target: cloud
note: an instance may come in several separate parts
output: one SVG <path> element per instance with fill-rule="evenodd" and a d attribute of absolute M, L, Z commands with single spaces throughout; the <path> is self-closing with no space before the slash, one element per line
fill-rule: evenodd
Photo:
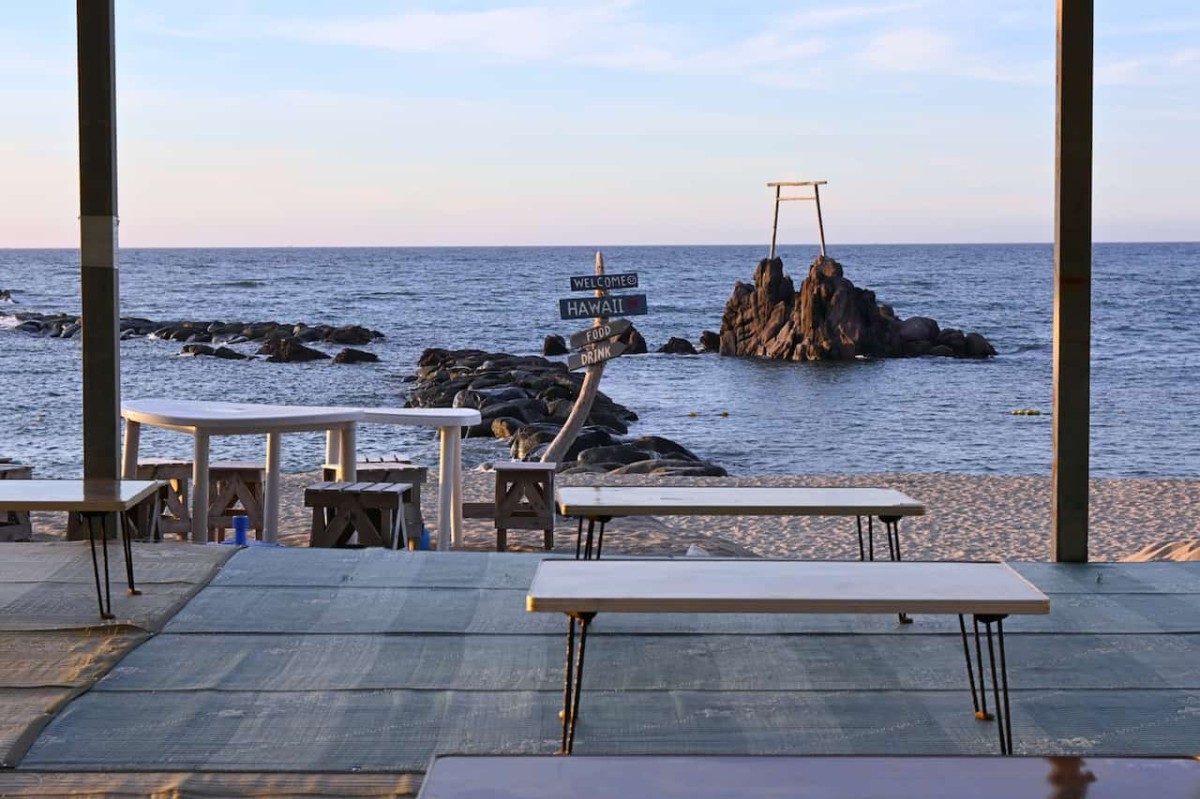
<path fill-rule="evenodd" d="M 891 72 L 925 72 L 944 68 L 953 62 L 955 54 L 954 40 L 948 35 L 934 30 L 922 28 L 905 28 L 878 34 L 868 42 L 861 55 L 862 60 L 872 67 Z"/>

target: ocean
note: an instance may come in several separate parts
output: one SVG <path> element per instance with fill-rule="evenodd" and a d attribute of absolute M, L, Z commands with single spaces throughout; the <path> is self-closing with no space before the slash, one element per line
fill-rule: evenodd
<path fill-rule="evenodd" d="M 642 417 L 630 433 L 665 435 L 736 475 L 890 472 L 950 472 L 974 474 L 1049 474 L 1051 463 L 1053 264 L 1050 244 L 830 246 L 849 278 L 906 317 L 919 315 L 986 336 L 1000 353 L 988 361 L 930 358 L 824 363 L 783 363 L 718 357 L 653 354 L 621 357 L 607 366 L 601 389 Z M 594 247 L 504 247 L 500 248 L 130 249 L 121 251 L 121 314 L 165 321 L 185 319 L 360 324 L 385 332 L 386 339 L 369 347 L 382 359 L 373 365 L 289 364 L 179 357 L 180 343 L 133 339 L 121 346 L 123 398 L 159 397 L 327 405 L 400 405 L 420 351 L 432 346 L 540 354 L 544 335 L 571 333 L 587 325 L 558 319 L 558 299 L 571 296 L 569 276 L 592 274 Z M 1200 477 L 1200 401 L 1194 387 L 1200 360 L 1200 292 L 1196 292 L 1200 244 L 1097 244 L 1094 257 L 1091 466 L 1098 477 Z M 77 477 L 81 471 L 80 343 L 0 329 L 0 453 L 36 465 L 40 477 Z M 702 329 L 716 331 L 735 280 L 750 281 L 764 246 L 603 246 L 608 272 L 638 272 L 650 313 L 633 319 L 653 351 L 673 335 L 697 342 Z M 79 312 L 78 253 L 72 250 L 0 250 L 0 289 L 11 289 L 17 304 L 0 302 L 0 311 Z M 360 454 L 403 452 L 435 464 L 437 443 L 431 430 L 365 426 L 359 433 Z M 316 469 L 325 453 L 322 434 L 294 434 L 284 438 L 284 465 L 290 472 Z M 190 438 L 166 431 L 143 431 L 142 453 L 166 457 L 190 457 Z M 215 439 L 214 458 L 263 458 L 264 442 L 257 437 Z M 463 448 L 467 466 L 509 456 L 503 442 L 470 438 Z M 811 244 L 778 249 L 797 286 L 817 252 Z M 1041 409 L 1041 416 L 1011 414 L 1016 409 Z"/>

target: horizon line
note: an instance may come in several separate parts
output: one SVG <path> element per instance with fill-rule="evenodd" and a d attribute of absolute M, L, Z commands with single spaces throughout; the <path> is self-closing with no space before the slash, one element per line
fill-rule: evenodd
<path fill-rule="evenodd" d="M 314 245 L 280 244 L 232 245 L 141 245 L 119 246 L 117 250 L 186 250 L 325 249 L 527 249 L 535 248 L 553 249 L 650 248 L 685 247 L 694 248 L 716 247 L 744 248 L 766 246 L 755 243 L 690 244 L 684 243 L 635 244 L 625 243 L 593 244 L 533 244 L 526 244 L 328 244 Z M 845 242 L 835 246 L 858 247 L 899 246 L 906 247 L 988 246 L 1052 246 L 1054 241 L 965 241 L 943 242 Z M 1093 240 L 1092 244 L 1146 245 L 1150 244 L 1173 245 L 1200 244 L 1200 240 Z M 0 251 L 80 251 L 77 246 L 0 246 Z M 776 243 L 776 249 L 783 247 L 820 247 L 818 242 Z"/>

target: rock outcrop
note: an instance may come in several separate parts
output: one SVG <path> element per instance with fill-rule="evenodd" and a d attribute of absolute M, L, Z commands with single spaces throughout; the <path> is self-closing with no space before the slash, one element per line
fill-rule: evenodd
<path fill-rule="evenodd" d="M 957 329 L 940 329 L 937 322 L 925 317 L 897 318 L 890 306 L 879 304 L 873 291 L 856 287 L 844 274 L 840 263 L 823 255 L 815 260 L 797 291 L 791 278 L 784 273 L 782 259 L 763 259 L 756 268 L 753 285 L 737 282 L 723 314 L 719 346 L 722 355 L 802 361 L 849 360 L 858 357 L 906 357 L 929 355 L 981 358 L 996 354 L 994 348 L 978 333 L 965 334 Z"/>
<path fill-rule="evenodd" d="M 407 379 L 411 386 L 407 405 L 417 407 L 468 407 L 480 409 L 482 422 L 467 431 L 468 436 L 506 439 L 512 457 L 525 460 L 537 459 L 548 444 L 554 440 L 571 411 L 583 381 L 583 375 L 568 372 L 565 364 L 536 356 L 519 356 L 475 350 L 447 350 L 427 349 L 418 360 L 418 371 Z M 696 475 L 703 474 L 725 475 L 723 468 L 703 461 L 680 444 L 652 435 L 627 441 L 628 426 L 638 420 L 637 414 L 599 391 L 585 425 L 559 466 L 565 473 L 576 469 L 591 472 L 622 471 L 636 473 Z"/>
<path fill-rule="evenodd" d="M 694 346 L 688 340 L 676 337 L 670 337 L 666 343 L 656 351 L 660 353 L 675 354 L 684 354 L 693 355 L 698 354 Z"/>

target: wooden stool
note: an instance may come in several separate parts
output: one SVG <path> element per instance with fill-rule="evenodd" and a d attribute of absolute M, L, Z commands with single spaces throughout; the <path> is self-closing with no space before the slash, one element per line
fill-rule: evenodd
<path fill-rule="evenodd" d="M 173 534 L 180 535 L 186 540 L 190 534 L 191 525 L 189 495 L 189 488 L 194 466 L 191 461 L 155 458 L 139 459 L 137 470 L 137 479 L 166 481 L 167 485 L 160 491 L 160 505 L 162 513 L 157 522 L 157 531 L 161 534 Z"/>
<path fill-rule="evenodd" d="M 221 540 L 225 531 L 233 526 L 232 519 L 234 515 L 247 515 L 259 541 L 263 538 L 264 512 L 264 466 L 260 463 L 239 461 L 214 462 L 210 466 L 209 516 L 209 540 Z"/>
<path fill-rule="evenodd" d="M 395 548 L 402 544 L 407 547 L 408 536 L 402 509 L 405 493 L 411 487 L 401 483 L 352 483 L 322 482 L 307 486 L 304 496 L 305 507 L 313 507 L 310 547 L 344 547 L 356 533 L 359 545 Z"/>
<path fill-rule="evenodd" d="M 554 479 L 557 469 L 556 463 L 514 461 L 493 464 L 496 476 L 495 491 L 495 522 L 497 537 L 497 551 L 506 551 L 508 529 L 540 529 L 544 531 L 544 549 L 549 550 L 553 549 L 554 513 Z"/>
<path fill-rule="evenodd" d="M 29 513 L 24 511 L 6 511 L 0 513 L 0 542 L 30 541 L 32 537 L 32 531 Z M 0 463 L 0 479 L 31 479 L 34 466 L 9 463 L 7 457 L 4 463 Z"/>
<path fill-rule="evenodd" d="M 422 485 L 428 481 L 428 468 L 406 460 L 382 460 L 376 461 L 370 459 L 356 463 L 356 482 L 401 483 L 411 486 L 404 498 L 405 521 L 406 529 L 419 536 L 424 526 L 421 498 Z M 332 482 L 336 480 L 337 467 L 329 464 L 323 464 L 323 477 L 325 481 Z"/>

